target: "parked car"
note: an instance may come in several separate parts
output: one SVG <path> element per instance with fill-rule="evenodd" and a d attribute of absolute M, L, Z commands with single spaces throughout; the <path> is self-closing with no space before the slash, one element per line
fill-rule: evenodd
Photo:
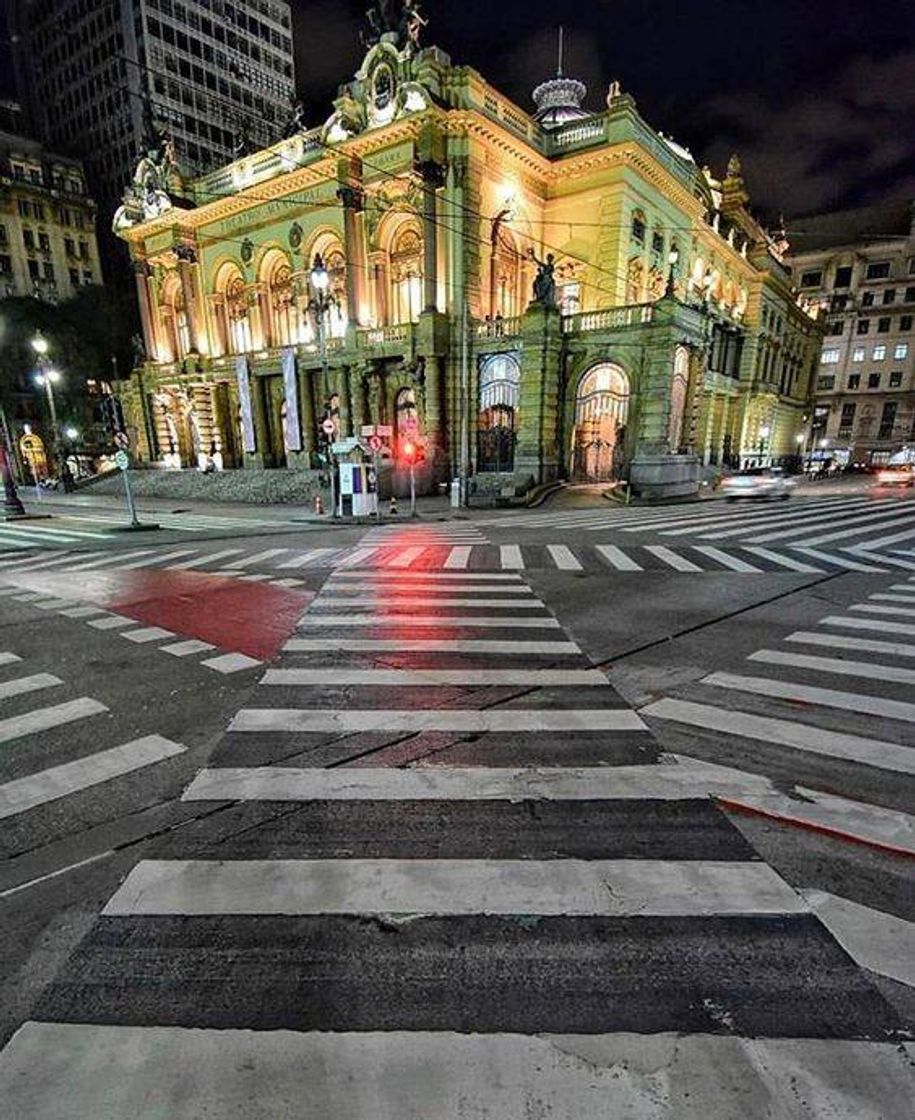
<path fill-rule="evenodd" d="M 748 469 L 727 477 L 722 481 L 721 491 L 729 502 L 744 498 L 761 499 L 788 499 L 795 484 L 785 473 L 783 469 L 778 467 L 759 467 Z"/>
<path fill-rule="evenodd" d="M 906 463 L 886 464 L 878 469 L 875 476 L 875 485 L 880 486 L 896 485 L 907 486 L 915 486 L 915 467 Z"/>

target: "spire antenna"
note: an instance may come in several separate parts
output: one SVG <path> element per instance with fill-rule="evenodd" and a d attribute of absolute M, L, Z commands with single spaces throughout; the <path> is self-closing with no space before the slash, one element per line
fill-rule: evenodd
<path fill-rule="evenodd" d="M 563 62 L 563 28 L 560 24 L 558 31 L 558 59 L 557 76 L 562 78 L 563 74 L 562 66 Z"/>

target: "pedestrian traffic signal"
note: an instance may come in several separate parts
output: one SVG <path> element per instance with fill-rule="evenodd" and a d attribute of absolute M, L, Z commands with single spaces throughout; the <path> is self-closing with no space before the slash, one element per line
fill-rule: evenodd
<path fill-rule="evenodd" d="M 403 441 L 400 447 L 400 456 L 403 462 L 409 466 L 414 466 L 426 460 L 426 449 L 419 441 L 407 438 Z"/>

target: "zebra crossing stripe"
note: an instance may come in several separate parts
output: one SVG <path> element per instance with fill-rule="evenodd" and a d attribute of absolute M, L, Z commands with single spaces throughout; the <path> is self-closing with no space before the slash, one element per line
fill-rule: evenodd
<path fill-rule="evenodd" d="M 728 553 L 712 546 L 695 545 L 694 549 L 714 560 L 731 570 L 743 573 L 760 573 L 759 568 Z"/>
<path fill-rule="evenodd" d="M 365 547 L 356 549 L 337 562 L 337 568 L 346 568 L 353 567 L 362 563 L 379 551 L 376 547 Z"/>
<path fill-rule="evenodd" d="M 910 617 L 915 616 L 915 608 L 907 607 L 887 606 L 879 604 L 865 603 L 850 605 L 847 609 L 852 611 L 893 616 L 903 616 Z"/>
<path fill-rule="evenodd" d="M 915 704 L 856 693 L 851 693 L 790 682 L 721 672 L 716 672 L 703 677 L 701 683 L 720 688 L 819 705 L 826 707 L 859 712 L 869 715 L 906 722 L 915 722 Z M 915 673 L 909 672 L 910 678 L 915 679 Z M 879 671 L 880 666 L 872 666 L 874 670 Z"/>
<path fill-rule="evenodd" d="M 307 566 L 320 567 L 320 564 L 314 562 L 328 557 L 340 551 L 340 549 L 326 547 L 310 549 L 276 565 L 277 569 L 295 569 Z"/>
<path fill-rule="evenodd" d="M 411 628 L 417 627 L 480 628 L 521 628 L 544 629 L 560 628 L 560 623 L 553 617 L 536 618 L 482 617 L 442 615 L 420 616 L 411 615 L 399 621 L 395 616 L 379 614 L 326 615 L 308 614 L 300 624 L 307 628 L 313 627 L 364 626 L 387 627 L 400 625 Z"/>
<path fill-rule="evenodd" d="M 62 680 L 54 675 L 46 673 L 39 673 L 0 683 L 0 700 L 8 699 L 15 696 L 62 684 Z"/>
<path fill-rule="evenodd" d="M 54 767 L 0 785 L 0 819 L 24 813 L 40 805 L 48 803 L 181 753 L 187 750 L 184 746 L 154 734 Z"/>
<path fill-rule="evenodd" d="M 578 916 L 802 914 L 807 904 L 767 863 L 742 861 L 726 862 L 648 860 L 479 860 L 315 859 L 311 860 L 141 860 L 102 910 L 103 916 L 254 914 L 354 914 L 387 913 L 432 915 L 515 914 Z"/>
<path fill-rule="evenodd" d="M 883 516 L 887 510 L 879 510 L 875 513 L 869 503 L 861 502 L 861 509 L 841 509 L 837 512 L 835 506 L 825 510 L 811 511 L 808 507 L 806 514 L 800 524 L 794 523 L 775 532 L 768 532 L 763 535 L 750 538 L 753 543 L 767 543 L 803 534 L 822 525 L 834 525 L 839 518 L 844 523 L 851 524 L 864 517 Z M 760 527 L 766 529 L 767 523 L 763 522 Z M 768 522 L 770 527 L 778 522 Z"/>
<path fill-rule="evenodd" d="M 911 519 L 900 516 L 881 521 L 876 519 L 885 516 L 885 509 L 877 512 L 843 519 L 842 523 L 844 527 L 809 539 L 805 539 L 796 543 L 815 546 L 841 540 L 888 527 L 895 527 Z"/>
<path fill-rule="evenodd" d="M 915 963 L 910 948 L 915 941 L 915 924 L 893 915 L 860 904 L 821 890 L 801 890 L 801 895 L 813 912 L 849 954 L 859 965 L 911 987 L 915 987 Z"/>
<path fill-rule="evenodd" d="M 365 669 L 336 666 L 328 669 L 268 669 L 261 681 L 260 685 L 295 686 L 323 686 L 346 685 L 373 686 L 428 686 L 451 685 L 481 687 L 515 685 L 534 687 L 571 686 L 607 686 L 607 678 L 597 669 L 469 669 Z M 0 698 L 4 686 L 0 685 Z"/>
<path fill-rule="evenodd" d="M 472 550 L 472 546 L 464 545 L 451 547 L 449 554 L 444 562 L 444 569 L 466 569 L 468 565 Z"/>
<path fill-rule="evenodd" d="M 899 542 L 900 541 L 908 540 L 915 536 L 915 524 L 910 524 L 904 531 L 873 540 L 868 541 L 866 546 L 862 545 L 861 548 L 868 551 L 880 549 Z M 900 519 L 898 519 L 894 522 L 889 522 L 883 523 L 888 526 L 894 524 L 898 524 Z M 912 518 L 908 516 L 905 520 L 911 522 Z M 881 526 L 873 526 L 870 528 L 876 528 Z"/>
<path fill-rule="evenodd" d="M 202 556 L 190 560 L 186 560 L 170 566 L 172 570 L 188 570 L 208 565 L 229 556 L 239 554 L 245 550 L 237 548 L 231 548 L 222 550 Z"/>
<path fill-rule="evenodd" d="M 582 565 L 575 556 L 571 549 L 564 545 L 547 545 L 546 547 L 558 570 L 572 570 L 579 571 L 584 569 Z"/>
<path fill-rule="evenodd" d="M 379 569 L 369 573 L 361 571 L 344 571 L 336 570 L 326 586 L 336 584 L 342 585 L 343 581 L 350 580 L 356 581 L 369 579 L 379 586 L 413 585 L 418 580 L 434 582 L 440 581 L 445 582 L 457 580 L 521 582 L 521 576 L 515 573 L 500 572 L 440 571 L 423 570 L 407 574 Z"/>
<path fill-rule="evenodd" d="M 803 508 L 776 515 L 771 514 L 760 517 L 758 514 L 737 519 L 729 523 L 734 527 L 702 535 L 702 539 L 725 539 L 746 534 L 748 528 L 794 526 L 801 524 L 806 532 L 813 519 L 808 502 Z M 857 501 L 829 506 L 828 520 L 835 521 L 837 511 L 842 515 L 859 507 L 871 508 L 869 502 Z M 791 528 L 784 536 L 791 536 Z"/>
<path fill-rule="evenodd" d="M 146 548 L 122 553 L 107 553 L 102 556 L 93 556 L 87 559 L 68 565 L 70 569 L 80 571 L 103 566 L 119 564 L 125 560 L 151 554 L 154 550 Z"/>
<path fill-rule="evenodd" d="M 429 595 L 440 594 L 444 595 L 460 592 L 484 593 L 505 595 L 510 594 L 525 597 L 532 596 L 531 590 L 525 584 L 501 583 L 462 582 L 452 581 L 435 583 L 426 581 L 406 581 L 401 584 L 380 584 L 371 580 L 364 582 L 333 582 L 328 580 L 321 591 L 321 599 L 339 599 L 341 604 L 350 601 L 354 601 L 366 594 L 376 594 L 380 591 L 397 594 L 401 587 L 410 591 L 421 591 Z M 403 601 L 398 597 L 392 601 L 398 602 Z"/>
<path fill-rule="evenodd" d="M 366 596 L 361 596 L 355 601 L 342 600 L 338 597 L 333 597 L 331 602 L 317 600 L 305 620 L 310 619 L 323 608 L 338 610 L 349 607 L 360 608 L 369 604 L 376 610 L 381 609 L 387 612 L 396 612 L 398 608 L 409 606 L 448 606 L 489 607 L 545 610 L 542 600 L 536 598 L 516 600 L 511 599 L 451 597 L 439 596 L 404 596 L 398 595 L 372 598 L 370 604 Z M 478 590 L 473 586 L 471 590 Z"/>
<path fill-rule="evenodd" d="M 594 545 L 595 549 L 614 569 L 625 571 L 643 571 L 644 569 L 619 548 L 613 545 Z"/>
<path fill-rule="evenodd" d="M 245 557 L 240 560 L 232 562 L 231 566 L 233 570 L 250 567 L 255 565 L 261 562 L 291 551 L 287 548 L 271 548 Z"/>
<path fill-rule="evenodd" d="M 835 674 L 860 677 L 873 681 L 891 681 L 915 685 L 915 670 L 887 665 L 800 654 L 789 651 L 761 649 L 748 656 L 749 660 L 808 669 Z M 899 647 L 892 643 L 857 642 L 849 637 L 834 643 L 843 649 L 879 647 L 875 652 L 895 653 L 900 648 L 909 648 L 909 656 L 915 656 L 915 647 Z M 788 640 L 798 640 L 793 634 Z M 811 635 L 818 638 L 823 636 Z"/>
<path fill-rule="evenodd" d="M 362 652 L 431 652 L 533 655 L 551 656 L 560 655 L 581 655 L 581 648 L 573 641 L 515 641 L 480 639 L 411 639 L 397 638 L 393 639 L 293 638 L 285 642 L 284 649 L 291 652 L 347 651 Z"/>
<path fill-rule="evenodd" d="M 915 751 L 888 742 L 821 729 L 813 725 L 767 717 L 671 698 L 665 698 L 640 709 L 642 715 L 771 744 L 789 747 L 806 752 L 906 774 L 915 774 Z"/>
<path fill-rule="evenodd" d="M 825 570 L 759 546 L 743 545 L 743 550 L 768 560 L 792 571 L 814 574 L 823 574 Z"/>
<path fill-rule="evenodd" d="M 915 644 L 900 643 L 858 638 L 846 635 L 836 635 L 802 631 L 797 631 L 787 636 L 786 641 L 842 649 L 852 649 L 867 652 L 885 653 L 896 657 L 915 657 Z"/>
<path fill-rule="evenodd" d="M 21 657 L 9 651 L 0 651 L 0 666 L 15 663 L 21 661 Z"/>
<path fill-rule="evenodd" d="M 426 546 L 415 546 L 407 548 L 393 556 L 390 560 L 388 560 L 386 566 L 392 568 L 401 568 L 408 567 L 426 551 Z"/>
<path fill-rule="evenodd" d="M 829 616 L 820 620 L 818 625 L 827 625 L 851 629 L 874 630 L 890 633 L 909 635 L 915 635 L 915 625 L 879 618 L 866 618 L 842 616 Z"/>
<path fill-rule="evenodd" d="M 88 697 L 83 697 L 53 706 L 38 709 L 16 716 L 0 720 L 0 742 L 7 742 L 28 735 L 37 733 L 108 711 L 106 705 Z"/>
<path fill-rule="evenodd" d="M 516 545 L 500 545 L 500 567 L 503 569 L 523 569 L 525 566 L 520 546 Z"/>
<path fill-rule="evenodd" d="M 667 547 L 659 545 L 645 545 L 644 549 L 675 570 L 683 572 L 696 572 L 703 571 L 700 567 Z"/>
<path fill-rule="evenodd" d="M 851 570 L 875 573 L 884 573 L 887 569 L 861 563 L 836 554 L 822 552 L 815 548 L 798 545 L 790 545 L 790 547 L 816 560 Z"/>
<path fill-rule="evenodd" d="M 646 728 L 638 714 L 627 708 L 575 709 L 552 710 L 548 709 L 439 709 L 363 710 L 278 708 L 274 709 L 243 708 L 237 713 L 230 725 L 230 730 L 238 732 L 286 731 L 291 732 L 344 733 L 407 731 L 414 732 L 436 731 L 481 733 L 532 732 L 642 731 Z"/>

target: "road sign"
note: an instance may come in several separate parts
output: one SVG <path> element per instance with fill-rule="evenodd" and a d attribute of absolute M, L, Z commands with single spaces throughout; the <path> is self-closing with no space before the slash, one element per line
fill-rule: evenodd
<path fill-rule="evenodd" d="M 379 435 L 373 434 L 368 438 L 368 444 L 371 450 L 374 452 L 381 450 L 383 443 L 382 439 Z"/>
<path fill-rule="evenodd" d="M 129 458 L 127 454 L 124 450 L 118 450 L 114 456 L 115 462 L 118 468 L 123 471 L 127 470 L 129 463 Z"/>
<path fill-rule="evenodd" d="M 393 427 L 390 425 L 377 425 L 375 429 L 376 434 L 384 439 L 385 438 L 390 439 L 393 434 Z"/>
<path fill-rule="evenodd" d="M 321 426 L 323 432 L 328 435 L 334 434 L 335 430 L 335 425 L 333 420 L 328 417 L 323 420 Z"/>

